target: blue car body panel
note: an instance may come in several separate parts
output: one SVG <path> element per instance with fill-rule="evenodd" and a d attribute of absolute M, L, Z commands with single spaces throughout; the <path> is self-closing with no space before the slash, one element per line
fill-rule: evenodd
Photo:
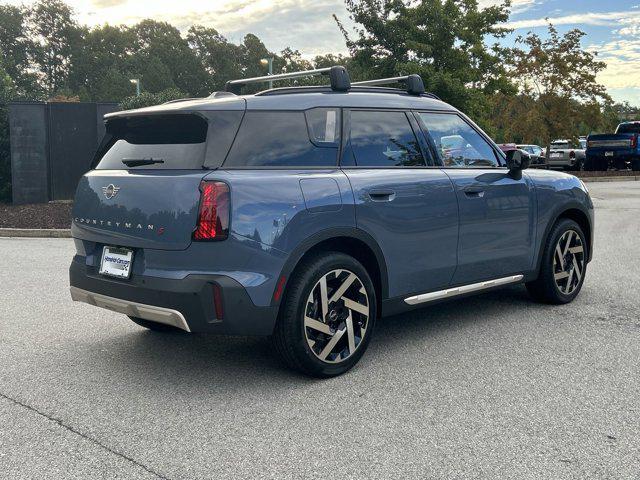
<path fill-rule="evenodd" d="M 592 246 L 593 205 L 581 180 L 560 172 L 527 169 L 517 177 L 504 168 L 358 168 L 339 165 L 339 154 L 345 151 L 336 149 L 336 168 L 222 168 L 195 170 L 94 170 L 85 175 L 78 186 L 71 227 L 77 250 L 71 270 L 71 285 L 126 297 L 131 290 L 131 300 L 166 306 L 187 305 L 192 297 L 200 302 L 192 331 L 269 334 L 275 324 L 285 285 L 304 254 L 324 241 L 349 239 L 373 254 L 379 272 L 381 305 L 392 302 L 410 309 L 401 301 L 408 296 L 520 273 L 526 280 L 536 278 L 545 238 L 559 216 L 570 211 L 586 217 Z M 410 112 L 414 110 L 458 111 L 437 99 L 393 93 L 327 93 L 234 97 L 177 103 L 111 115 L 107 118 L 177 113 L 258 110 L 303 110 L 320 107 L 350 108 L 372 106 Z M 192 242 L 200 200 L 199 184 L 204 180 L 225 182 L 230 188 L 230 226 L 228 239 L 218 242 Z M 97 272 L 104 245 L 127 247 L 135 251 L 131 280 L 103 279 Z M 223 285 L 226 309 L 236 318 L 217 319 L 210 305 L 210 285 Z M 112 184 L 120 190 L 111 198 L 106 198 L 104 188 Z M 500 159 L 505 160 L 496 145 L 492 145 Z M 417 136 L 425 149 L 426 137 Z"/>

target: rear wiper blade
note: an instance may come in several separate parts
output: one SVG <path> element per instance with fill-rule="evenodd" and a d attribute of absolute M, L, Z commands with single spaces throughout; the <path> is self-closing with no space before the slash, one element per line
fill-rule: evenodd
<path fill-rule="evenodd" d="M 163 164 L 165 160 L 161 159 L 157 159 L 151 158 L 146 159 L 142 158 L 143 159 L 122 159 L 122 163 L 129 167 L 133 167 L 149 165 L 158 164 Z"/>

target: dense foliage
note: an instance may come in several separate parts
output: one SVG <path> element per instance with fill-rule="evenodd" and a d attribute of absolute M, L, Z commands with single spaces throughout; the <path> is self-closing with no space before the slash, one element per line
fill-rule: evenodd
<path fill-rule="evenodd" d="M 223 88 L 226 80 L 267 74 L 267 68 L 261 59 L 272 58 L 274 73 L 322 67 L 340 64 L 347 66 L 354 80 L 413 73 L 421 73 L 428 89 L 466 112 L 497 140 L 546 144 L 555 137 L 574 137 L 596 131 L 610 130 L 617 123 L 619 114 L 634 115 L 628 105 L 614 105 L 595 77 L 605 66 L 580 46 L 584 32 L 575 29 L 561 36 L 551 24 L 545 38 L 532 34 L 519 38 L 513 48 L 500 47 L 497 41 L 509 32 L 503 25 L 509 18 L 510 1 L 481 9 L 477 0 L 345 0 L 345 5 L 356 27 L 350 32 L 337 19 L 351 56 L 345 57 L 329 54 L 305 61 L 299 51 L 288 48 L 278 53 L 270 51 L 257 36 L 248 33 L 240 44 L 234 44 L 213 28 L 195 25 L 183 33 L 169 23 L 148 19 L 132 26 L 105 25 L 92 28 L 78 24 L 71 8 L 61 0 L 40 0 L 28 6 L 0 5 L 0 104 L 15 99 L 73 101 L 116 101 L 128 109 L 160 103 L 182 97 L 201 97 Z M 8 124 L 3 106 L 0 110 L 0 201 L 7 200 L 9 177 Z M 141 80 L 142 95 L 136 98 L 132 78 Z M 312 84 L 319 79 L 297 81 L 301 84 Z"/>

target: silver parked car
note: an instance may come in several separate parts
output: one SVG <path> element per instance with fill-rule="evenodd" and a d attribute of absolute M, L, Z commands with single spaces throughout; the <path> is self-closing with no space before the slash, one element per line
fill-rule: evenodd
<path fill-rule="evenodd" d="M 585 148 L 582 144 L 574 145 L 573 140 L 562 139 L 551 142 L 549 151 L 548 162 L 549 168 L 571 170 L 584 170 L 584 166 L 586 155 Z"/>

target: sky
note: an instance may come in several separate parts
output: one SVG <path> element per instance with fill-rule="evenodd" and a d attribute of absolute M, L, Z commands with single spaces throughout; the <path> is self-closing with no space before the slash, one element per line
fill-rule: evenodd
<path fill-rule="evenodd" d="M 132 24 L 146 17 L 168 21 L 182 30 L 196 23 L 215 28 L 233 42 L 238 43 L 246 33 L 253 33 L 259 36 L 270 50 L 279 51 L 288 46 L 301 51 L 305 57 L 328 53 L 346 53 L 344 40 L 332 17 L 334 13 L 348 25 L 350 24 L 343 0 L 156 0 L 152 1 L 134 0 L 66 0 L 74 9 L 80 22 L 92 25 L 107 23 L 114 24 Z M 577 27 L 588 33 L 583 42 L 584 47 L 598 54 L 598 58 L 608 64 L 607 68 L 597 79 L 606 86 L 611 96 L 617 101 L 627 101 L 640 107 L 640 0 L 513 0 L 512 14 L 507 25 L 515 31 L 502 42 L 511 45 L 516 37 L 530 31 L 545 34 L 546 17 L 563 32 Z M 481 5 L 487 6 L 500 0 L 479 0 Z M 22 0 L 10 0 L 2 3 L 22 3 Z"/>

